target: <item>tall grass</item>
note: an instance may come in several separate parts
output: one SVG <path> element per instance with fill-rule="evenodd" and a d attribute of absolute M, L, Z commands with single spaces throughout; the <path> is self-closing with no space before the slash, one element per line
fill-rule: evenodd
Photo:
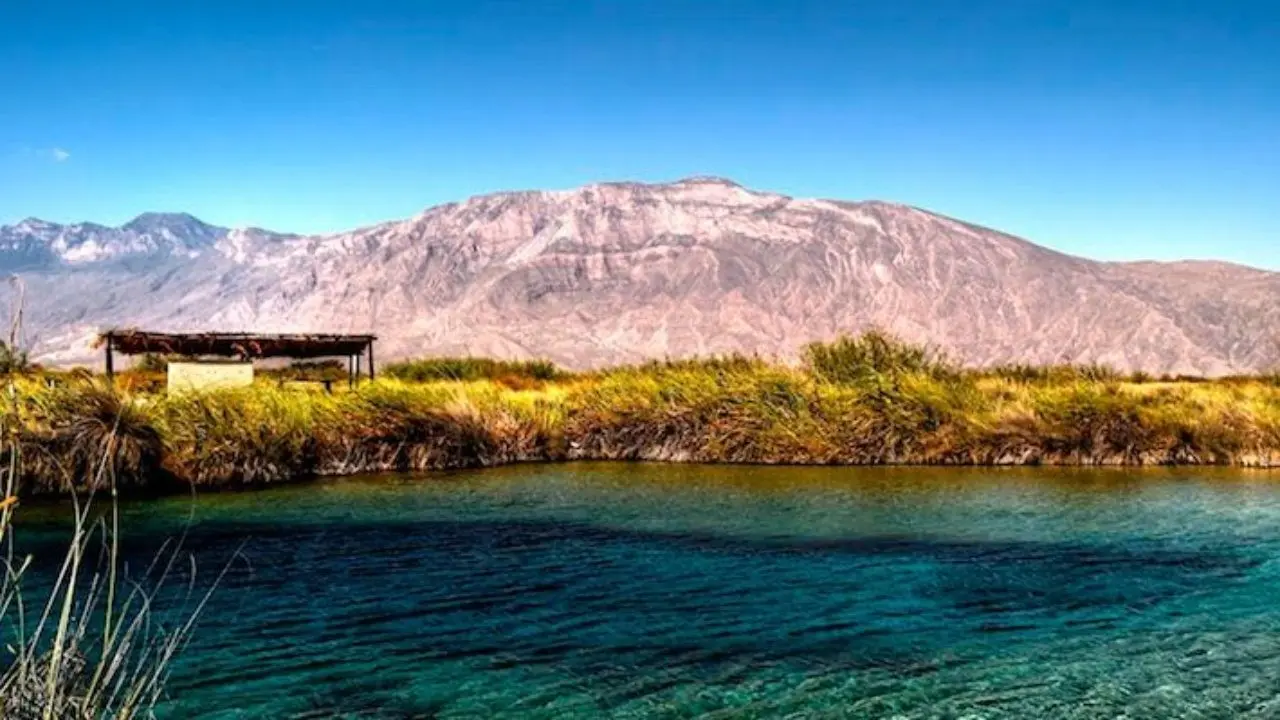
<path fill-rule="evenodd" d="M 807 347 L 802 365 L 794 368 L 744 356 L 656 362 L 534 381 L 551 373 L 525 367 L 527 382 L 511 383 L 512 363 L 471 361 L 408 363 L 400 374 L 415 377 L 491 376 L 482 379 L 382 380 L 332 395 L 291 391 L 268 381 L 247 389 L 206 393 L 113 395 L 87 381 L 68 381 L 58 388 L 28 382 L 18 391 L 16 444 L 41 472 L 22 476 L 27 492 L 85 490 L 84 459 L 103 452 L 122 489 L 181 487 L 233 488 L 330 474 L 484 466 L 515 462 L 578 459 L 639 459 L 766 463 L 1091 464 L 1161 464 L 1206 463 L 1280 467 L 1280 387 L 1265 377 L 1163 383 L 1093 367 L 962 369 L 937 353 L 877 333 Z"/>
<path fill-rule="evenodd" d="M 106 391 L 86 386 L 73 392 L 20 393 L 12 377 L 4 392 L 9 403 L 0 418 L 0 440 L 4 445 L 4 467 L 0 469 L 0 691 L 0 718 L 7 720 L 130 720 L 150 717 L 163 695 L 171 663 L 187 642 L 208 595 L 193 594 L 195 578 L 192 574 L 184 603 L 173 613 L 159 612 L 160 598 L 181 557 L 179 544 L 161 552 L 139 578 L 128 575 L 121 564 L 117 491 L 123 482 L 142 483 L 159 469 L 159 435 L 129 403 Z M 19 554 L 15 526 L 22 483 L 35 476 L 24 459 L 24 448 L 39 447 L 24 420 L 34 416 L 45 423 L 46 456 L 36 466 L 53 477 L 47 484 L 69 494 L 73 502 L 71 537 L 50 583 L 42 581 L 40 590 L 29 587 L 35 558 Z M 99 512 L 98 496 L 109 493 L 105 513 Z"/>
<path fill-rule="evenodd" d="M 384 373 L 390 377 L 413 382 L 447 381 L 510 380 L 551 381 L 565 379 L 569 374 L 548 360 L 535 360 L 517 361 L 467 357 L 463 358 L 430 358 L 393 363 L 385 367 Z"/>
<path fill-rule="evenodd" d="M 977 371 L 986 376 L 1027 383 L 1069 383 L 1082 381 L 1087 382 L 1118 382 L 1125 380 L 1138 384 L 1153 381 L 1148 373 L 1136 372 L 1126 378 L 1121 372 L 1109 366 L 1096 364 L 1082 365 L 1047 365 L 1011 364 L 996 366 Z"/>
<path fill-rule="evenodd" d="M 883 331 L 873 330 L 856 337 L 842 337 L 830 343 L 811 343 L 803 349 L 804 366 L 814 377 L 829 383 L 859 383 L 886 377 L 897 377 L 906 374 L 920 374 L 938 377 L 953 377 L 959 372 L 942 353 L 929 347 L 907 343 Z"/>

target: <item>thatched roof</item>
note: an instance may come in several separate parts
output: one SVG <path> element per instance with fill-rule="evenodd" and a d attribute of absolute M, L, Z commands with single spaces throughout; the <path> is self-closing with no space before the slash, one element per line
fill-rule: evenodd
<path fill-rule="evenodd" d="M 165 355 L 234 357 L 248 359 L 271 358 L 297 358 L 306 359 L 360 355 L 377 339 L 371 335 L 324 334 L 181 333 L 159 333 L 127 329 L 107 331 L 99 335 L 99 345 L 109 342 L 113 350 L 126 355 L 151 354 Z"/>

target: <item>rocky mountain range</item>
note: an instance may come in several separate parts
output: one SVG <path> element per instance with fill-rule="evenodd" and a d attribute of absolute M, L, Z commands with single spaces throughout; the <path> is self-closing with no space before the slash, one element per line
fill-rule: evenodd
<path fill-rule="evenodd" d="M 964 362 L 1102 362 L 1124 369 L 1213 375 L 1257 371 L 1280 365 L 1280 274 L 1220 262 L 1104 263 L 1071 256 L 989 229 L 900 204 L 803 199 L 752 190 L 719 178 L 693 178 L 667 184 L 605 183 L 567 191 L 498 193 L 433 207 L 412 218 L 336 234 L 308 236 L 216 227 L 184 214 L 145 214 L 116 229 L 90 223 L 63 225 L 32 219 L 0 228 L 0 271 L 20 278 L 25 295 L 25 335 L 35 357 L 50 363 L 97 362 L 91 343 L 100 328 L 129 326 L 155 330 L 376 332 L 381 357 L 462 354 L 549 358 L 574 368 L 656 358 L 741 352 L 791 359 L 804 343 L 875 326 L 938 346 Z M 7 298 L 12 305 L 18 284 L 10 283 Z"/>

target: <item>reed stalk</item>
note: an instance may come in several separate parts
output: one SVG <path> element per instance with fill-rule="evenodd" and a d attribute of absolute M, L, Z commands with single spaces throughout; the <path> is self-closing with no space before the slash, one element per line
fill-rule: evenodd
<path fill-rule="evenodd" d="M 178 561 L 185 557 L 180 540 L 159 551 L 141 577 L 129 577 L 122 564 L 118 484 L 122 468 L 131 473 L 146 454 L 139 452 L 138 437 L 127 432 L 133 418 L 126 405 L 75 404 L 82 417 L 41 437 L 52 443 L 54 462 L 37 462 L 33 471 L 24 454 L 33 444 L 29 418 L 54 406 L 34 402 L 21 377 L 24 369 L 11 362 L 4 370 L 5 407 L 0 416 L 0 441 L 5 463 L 0 469 L 0 556 L 4 561 L 0 578 L 0 720 L 131 720 L 151 717 L 162 699 L 173 660 L 190 639 L 195 623 L 222 574 L 199 594 L 193 565 L 184 595 L 195 602 L 175 608 L 176 625 L 168 627 L 171 614 L 162 611 L 170 594 L 165 588 Z M 48 483 L 68 493 L 71 503 L 71 536 L 47 591 L 30 587 L 36 558 L 20 553 L 16 538 L 20 496 L 33 473 L 54 473 Z M 21 317 L 19 308 L 7 348 L 15 347 Z M 99 493 L 108 493 L 106 515 L 98 517 Z M 74 470 L 85 474 L 79 477 L 61 474 Z M 102 550 L 96 558 L 92 551 L 96 544 Z"/>

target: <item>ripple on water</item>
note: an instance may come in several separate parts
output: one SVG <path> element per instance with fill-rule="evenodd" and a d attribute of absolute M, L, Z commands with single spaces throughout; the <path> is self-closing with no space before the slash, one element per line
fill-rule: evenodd
<path fill-rule="evenodd" d="M 1275 559 L 1280 548 L 1280 489 L 1266 476 L 967 471 L 717 468 L 577 464 L 449 474 L 446 479 L 352 481 L 196 500 L 188 544 L 209 565 L 248 542 L 207 610 L 197 638 L 175 671 L 167 718 L 673 717 L 1271 717 L 1280 711 L 1280 598 Z M 189 500 L 131 505 L 126 514 L 135 565 L 192 510 Z M 50 525 L 29 526 L 36 548 L 57 534 Z"/>

